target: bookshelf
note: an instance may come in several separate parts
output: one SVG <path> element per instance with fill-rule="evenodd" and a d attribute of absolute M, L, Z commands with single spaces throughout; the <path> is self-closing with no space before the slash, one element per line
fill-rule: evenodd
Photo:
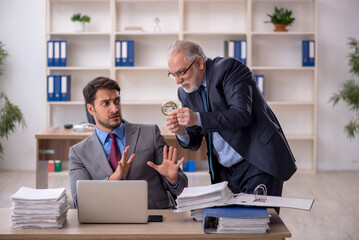
<path fill-rule="evenodd" d="M 165 119 L 160 110 L 161 103 L 171 100 L 179 104 L 177 97 L 177 86 L 173 80 L 167 77 L 167 49 L 172 42 L 178 39 L 190 39 L 200 44 L 209 58 L 224 55 L 224 40 L 247 40 L 247 64 L 254 74 L 264 74 L 265 98 L 278 117 L 296 158 L 299 169 L 310 172 L 316 172 L 317 124 L 317 64 L 313 67 L 301 67 L 301 40 L 317 40 L 317 0 L 74 0 L 46 0 L 46 40 L 67 40 L 68 63 L 66 67 L 46 67 L 46 75 L 55 74 L 71 75 L 71 102 L 47 102 L 47 126 L 60 126 L 66 123 L 78 123 L 86 121 L 82 89 L 87 82 L 100 75 L 109 77 L 118 81 L 121 87 L 122 110 L 124 118 L 129 121 L 143 123 L 156 123 L 162 128 L 165 124 Z M 289 31 L 281 33 L 273 32 L 273 26 L 263 22 L 268 20 L 267 13 L 272 13 L 274 6 L 291 9 L 296 19 L 293 26 L 288 27 Z M 135 67 L 115 67 L 115 40 L 135 40 Z M 92 21 L 86 25 L 85 32 L 75 32 L 70 17 L 77 12 L 89 15 Z M 157 16 L 160 20 L 161 32 L 153 32 L 154 21 Z M 129 26 L 143 28 L 144 32 L 133 32 L 123 30 Z M 316 54 L 318 48 L 316 43 Z"/>

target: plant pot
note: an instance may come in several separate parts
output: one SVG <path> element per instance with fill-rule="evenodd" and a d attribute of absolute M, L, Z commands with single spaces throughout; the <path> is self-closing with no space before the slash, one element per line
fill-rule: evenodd
<path fill-rule="evenodd" d="M 76 32 L 83 32 L 85 28 L 85 26 L 84 22 L 76 21 L 74 23 L 74 27 Z"/>
<path fill-rule="evenodd" d="M 274 24 L 275 28 L 274 31 L 277 32 L 286 32 L 289 30 L 286 29 L 286 25 L 284 24 Z"/>

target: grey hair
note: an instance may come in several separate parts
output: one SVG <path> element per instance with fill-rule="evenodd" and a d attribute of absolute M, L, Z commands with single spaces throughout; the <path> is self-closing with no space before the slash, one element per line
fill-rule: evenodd
<path fill-rule="evenodd" d="M 201 46 L 194 42 L 187 40 L 176 40 L 169 48 L 167 57 L 169 58 L 171 56 L 175 53 L 183 53 L 184 56 L 184 60 L 189 63 L 198 57 L 202 57 L 206 63 L 207 58 L 204 52 L 201 47 Z"/>

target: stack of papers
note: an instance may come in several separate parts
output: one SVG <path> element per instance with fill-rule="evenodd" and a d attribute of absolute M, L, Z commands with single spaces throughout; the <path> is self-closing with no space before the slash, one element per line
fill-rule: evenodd
<path fill-rule="evenodd" d="M 223 182 L 207 186 L 203 186 L 195 187 L 184 188 L 183 192 L 178 196 L 176 201 L 177 203 L 177 208 L 176 212 L 178 212 L 203 208 L 226 204 L 229 199 L 233 197 L 233 193 L 231 191 L 228 187 L 228 182 Z"/>
<path fill-rule="evenodd" d="M 194 221 L 202 222 L 203 220 L 204 213 L 205 209 L 203 208 L 199 208 L 201 209 L 197 209 L 191 210 L 191 217 L 192 217 Z"/>
<path fill-rule="evenodd" d="M 266 208 L 255 208 L 233 207 L 226 207 L 222 208 L 206 208 L 204 215 L 205 220 L 204 223 L 204 233 L 214 233 L 255 234 L 262 234 L 266 233 L 269 229 L 270 216 L 268 213 Z"/>
<path fill-rule="evenodd" d="M 215 184 L 206 186 L 194 187 L 190 187 L 184 188 L 183 192 L 178 196 L 177 200 L 177 208 L 174 212 L 179 212 L 189 210 L 193 210 L 197 209 L 217 206 L 232 205 L 252 206 L 263 207 L 280 207 L 293 208 L 297 209 L 310 211 L 314 203 L 314 199 L 292 198 L 285 197 L 271 196 L 267 195 L 264 200 L 260 200 L 256 199 L 256 195 L 252 194 L 242 193 L 237 194 L 233 194 L 227 185 L 227 181 Z"/>
<path fill-rule="evenodd" d="M 26 187 L 22 187 L 10 197 L 12 205 L 11 224 L 12 228 L 16 229 L 35 228 L 62 228 L 66 218 L 69 207 L 65 188 L 49 189 L 35 189 Z"/>

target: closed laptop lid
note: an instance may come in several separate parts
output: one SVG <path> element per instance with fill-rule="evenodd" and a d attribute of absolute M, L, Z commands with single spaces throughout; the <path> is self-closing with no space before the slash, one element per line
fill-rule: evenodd
<path fill-rule="evenodd" d="M 81 223 L 147 223 L 148 219 L 148 194 L 147 181 L 141 180 L 123 180 L 119 181 L 111 180 L 77 180 L 77 195 L 78 221 Z"/>

